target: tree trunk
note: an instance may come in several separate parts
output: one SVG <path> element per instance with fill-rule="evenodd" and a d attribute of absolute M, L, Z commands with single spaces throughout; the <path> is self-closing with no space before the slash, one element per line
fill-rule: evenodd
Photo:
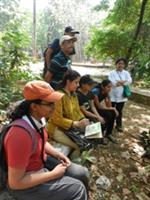
<path fill-rule="evenodd" d="M 141 6 L 140 14 L 137 26 L 134 37 L 133 37 L 131 45 L 128 50 L 127 53 L 126 58 L 127 62 L 127 64 L 131 56 L 133 48 L 134 48 L 134 45 L 137 39 L 140 32 L 141 27 L 144 15 L 146 5 L 148 1 L 149 0 L 143 0 Z"/>
<path fill-rule="evenodd" d="M 33 56 L 35 59 L 37 55 L 36 48 L 36 0 L 33 0 L 33 28 L 32 43 L 33 47 L 32 52 L 33 50 Z"/>

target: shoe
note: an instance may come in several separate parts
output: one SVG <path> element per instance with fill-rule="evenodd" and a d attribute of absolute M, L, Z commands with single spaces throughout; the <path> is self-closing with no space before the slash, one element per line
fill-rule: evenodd
<path fill-rule="evenodd" d="M 118 144 L 118 142 L 110 135 L 106 136 L 108 139 L 109 140 L 113 143 Z"/>
<path fill-rule="evenodd" d="M 108 145 L 108 140 L 107 142 L 106 138 L 102 138 L 99 144 L 106 145 Z"/>
<path fill-rule="evenodd" d="M 100 145 L 98 144 L 103 145 L 107 145 L 108 144 L 108 140 L 107 142 L 106 138 L 99 138 L 101 139 L 94 140 L 93 143 L 95 145 Z"/>
<path fill-rule="evenodd" d="M 119 132 L 123 132 L 123 128 L 121 127 L 116 127 L 117 131 Z"/>

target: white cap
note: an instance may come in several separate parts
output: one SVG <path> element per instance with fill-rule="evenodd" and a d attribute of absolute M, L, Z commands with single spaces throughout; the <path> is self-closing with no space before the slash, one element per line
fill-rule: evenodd
<path fill-rule="evenodd" d="M 61 46 L 64 41 L 73 40 L 75 43 L 76 39 L 74 36 L 64 35 L 60 38 L 59 42 L 59 46 L 60 44 Z"/>

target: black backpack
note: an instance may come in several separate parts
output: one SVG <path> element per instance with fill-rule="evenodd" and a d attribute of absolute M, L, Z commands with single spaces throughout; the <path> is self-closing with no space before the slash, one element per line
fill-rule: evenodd
<path fill-rule="evenodd" d="M 7 185 L 7 179 L 8 169 L 6 159 L 4 147 L 4 139 L 6 135 L 7 134 L 9 129 L 13 126 L 21 127 L 21 128 L 25 129 L 27 133 L 31 136 L 33 143 L 33 150 L 32 148 L 33 154 L 35 151 L 37 146 L 37 142 L 34 132 L 36 131 L 23 119 L 18 119 L 14 121 L 9 124 L 4 126 L 2 129 L 2 131 L 0 133 L 0 190 L 5 189 Z"/>

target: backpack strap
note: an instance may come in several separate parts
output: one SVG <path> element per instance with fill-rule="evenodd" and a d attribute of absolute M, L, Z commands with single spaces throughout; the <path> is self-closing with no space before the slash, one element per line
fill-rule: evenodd
<path fill-rule="evenodd" d="M 23 119 L 18 119 L 14 121 L 8 125 L 8 127 L 17 126 L 15 127 L 20 127 L 26 130 L 29 135 L 31 136 L 33 145 L 32 149 L 32 153 L 34 153 L 36 151 L 37 143 L 38 143 L 35 132 L 36 132 L 30 125 L 28 122 Z"/>
<path fill-rule="evenodd" d="M 35 129 L 32 128 L 28 122 L 23 119 L 17 119 L 11 123 L 3 127 L 3 128 L 0 134 L 0 190 L 6 188 L 7 182 L 7 164 L 4 151 L 4 139 L 8 132 L 10 128 L 14 126 L 22 128 L 26 130 L 27 134 L 29 134 L 31 136 L 32 140 L 32 154 L 35 153 L 37 146 L 38 141 L 36 137 L 36 133 Z"/>

